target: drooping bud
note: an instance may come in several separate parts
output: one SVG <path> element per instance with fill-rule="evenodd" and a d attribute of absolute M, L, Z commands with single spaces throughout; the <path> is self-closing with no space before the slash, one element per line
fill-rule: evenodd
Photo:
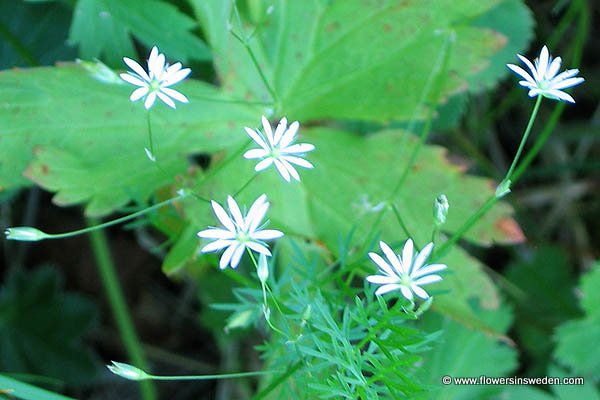
<path fill-rule="evenodd" d="M 35 228 L 31 227 L 13 227 L 5 230 L 5 235 L 6 239 L 10 240 L 25 241 L 38 241 L 43 240 L 49 238 L 49 235 Z"/>
<path fill-rule="evenodd" d="M 449 207 L 449 203 L 446 196 L 442 194 L 435 199 L 433 212 L 436 225 L 439 226 L 443 225 L 446 221 L 446 219 Z"/>
<path fill-rule="evenodd" d="M 152 377 L 144 371 L 138 368 L 128 364 L 112 361 L 112 365 L 107 365 L 107 368 L 113 373 L 126 379 L 138 381 L 148 379 Z"/>
<path fill-rule="evenodd" d="M 259 257 L 257 268 L 257 274 L 259 279 L 262 285 L 263 284 L 264 285 L 268 278 L 269 274 L 268 264 L 267 262 L 266 255 L 261 253 Z"/>

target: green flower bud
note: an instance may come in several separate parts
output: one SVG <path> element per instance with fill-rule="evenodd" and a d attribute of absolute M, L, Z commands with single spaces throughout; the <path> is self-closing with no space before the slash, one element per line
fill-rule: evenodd
<path fill-rule="evenodd" d="M 438 227 L 442 225 L 446 222 L 447 212 L 448 214 L 449 204 L 447 198 L 444 194 L 440 194 L 435 201 L 434 206 L 434 210 L 433 210 L 435 222 Z"/>
<path fill-rule="evenodd" d="M 267 281 L 269 274 L 268 266 L 266 258 L 266 255 L 261 253 L 259 257 L 257 268 L 257 274 L 260 281 L 263 284 Z"/>
<path fill-rule="evenodd" d="M 10 240 L 27 241 L 39 241 L 45 239 L 49 237 L 49 235 L 35 228 L 31 227 L 13 227 L 5 230 L 6 239 Z"/>
<path fill-rule="evenodd" d="M 107 365 L 107 368 L 113 373 L 126 379 L 138 381 L 141 380 L 149 379 L 151 376 L 144 371 L 138 368 L 128 364 L 112 361 L 112 365 Z"/>

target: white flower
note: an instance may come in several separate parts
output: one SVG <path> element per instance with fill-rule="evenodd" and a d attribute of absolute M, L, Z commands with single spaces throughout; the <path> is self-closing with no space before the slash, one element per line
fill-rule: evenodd
<path fill-rule="evenodd" d="M 136 101 L 146 96 L 144 104 L 146 109 L 150 109 L 153 105 L 157 97 L 171 108 L 177 108 L 172 98 L 183 103 L 188 103 L 188 99 L 182 94 L 170 88 L 170 86 L 176 84 L 186 78 L 190 73 L 192 69 L 186 68 L 182 69 L 182 64 L 178 62 L 170 66 L 166 63 L 166 59 L 164 54 L 158 52 L 158 48 L 154 46 L 151 51 L 148 61 L 148 72 L 146 72 L 142 66 L 130 58 L 124 57 L 122 61 L 134 71 L 120 74 L 120 76 L 124 81 L 140 87 L 130 95 L 130 101 Z"/>
<path fill-rule="evenodd" d="M 245 127 L 247 133 L 261 148 L 247 151 L 243 156 L 247 159 L 262 159 L 255 167 L 255 171 L 261 171 L 274 164 L 283 178 L 290 183 L 290 176 L 300 182 L 300 176 L 292 164 L 307 168 L 315 167 L 308 161 L 300 157 L 304 153 L 314 150 L 315 147 L 311 144 L 292 144 L 296 136 L 300 124 L 296 120 L 287 128 L 287 120 L 285 117 L 281 119 L 274 133 L 267 119 L 263 115 L 262 120 L 264 135 L 257 130 Z"/>
<path fill-rule="evenodd" d="M 544 46 L 541 51 L 539 57 L 534 60 L 535 66 L 526 58 L 522 55 L 518 55 L 519 59 L 531 70 L 531 75 L 521 67 L 511 64 L 506 64 L 509 68 L 525 80 L 519 82 L 519 84 L 529 89 L 528 96 L 533 97 L 540 95 L 552 99 L 575 103 L 573 97 L 561 90 L 581 84 L 585 80 L 580 77 L 574 77 L 579 73 L 579 69 L 573 69 L 567 70 L 557 75 L 562 63 L 561 57 L 552 58 L 546 46 Z"/>
<path fill-rule="evenodd" d="M 375 293 L 377 295 L 382 295 L 391 291 L 399 289 L 404 297 L 411 301 L 413 298 L 413 293 L 422 299 L 426 299 L 430 296 L 420 286 L 436 282 L 442 280 L 440 276 L 432 273 L 443 270 L 448 267 L 443 264 L 436 264 L 426 265 L 425 262 L 430 255 L 434 245 L 430 243 L 423 248 L 423 250 L 415 255 L 413 241 L 409 238 L 405 244 L 400 259 L 387 244 L 382 241 L 380 243 L 380 247 L 387 259 L 387 261 L 377 254 L 372 252 L 368 256 L 377 264 L 382 275 L 371 275 L 366 278 L 369 282 L 382 285 Z"/>
<path fill-rule="evenodd" d="M 214 252 L 227 248 L 221 257 L 219 265 L 221 269 L 225 269 L 229 264 L 233 269 L 237 267 L 246 248 L 268 256 L 272 255 L 264 241 L 282 237 L 283 233 L 277 230 L 264 230 L 260 225 L 269 207 L 266 195 L 262 194 L 251 206 L 244 218 L 237 203 L 232 197 L 228 196 L 227 201 L 229 209 L 229 215 L 221 205 L 214 201 L 211 202 L 214 213 L 224 228 L 211 228 L 198 232 L 198 237 L 215 240 L 202 248 L 201 252 Z"/>

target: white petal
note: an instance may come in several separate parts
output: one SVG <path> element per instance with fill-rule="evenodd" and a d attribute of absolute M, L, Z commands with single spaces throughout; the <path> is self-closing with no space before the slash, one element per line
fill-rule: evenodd
<path fill-rule="evenodd" d="M 233 254 L 230 263 L 231 267 L 235 269 L 238 266 L 246 247 L 245 245 L 239 245 Z"/>
<path fill-rule="evenodd" d="M 398 283 L 399 279 L 397 277 L 393 277 L 381 275 L 371 275 L 366 277 L 366 280 L 371 283 L 378 284 L 394 284 Z"/>
<path fill-rule="evenodd" d="M 288 182 L 290 182 L 290 176 L 288 171 L 285 167 L 278 159 L 274 159 L 274 163 L 282 177 Z"/>
<path fill-rule="evenodd" d="M 431 264 L 423 267 L 417 270 L 412 274 L 411 273 L 411 278 L 416 279 L 422 276 L 436 272 L 438 272 L 447 268 L 447 266 L 443 264 Z"/>
<path fill-rule="evenodd" d="M 150 78 L 155 77 L 155 78 L 160 80 L 162 75 L 164 71 L 165 62 L 166 62 L 164 54 L 160 53 L 158 56 L 153 59 L 150 59 L 148 63 L 149 72 Z"/>
<path fill-rule="evenodd" d="M 412 268 L 412 261 L 414 253 L 414 245 L 412 239 L 408 239 L 405 244 L 403 248 L 402 257 L 401 264 L 402 262 L 403 271 L 407 271 L 405 272 L 409 274 Z"/>
<path fill-rule="evenodd" d="M 546 75 L 546 72 L 548 68 L 549 58 L 549 52 L 546 46 L 543 46 L 542 51 L 541 49 L 540 55 L 537 62 L 538 80 L 544 79 Z"/>
<path fill-rule="evenodd" d="M 390 284 L 382 286 L 376 290 L 375 294 L 379 296 L 398 289 L 402 289 L 402 286 L 397 284 Z"/>
<path fill-rule="evenodd" d="M 198 236 L 202 238 L 213 239 L 235 239 L 235 233 L 228 230 L 217 228 L 212 228 L 210 229 L 204 230 L 197 233 L 197 237 Z"/>
<path fill-rule="evenodd" d="M 390 247 L 384 242 L 380 240 L 380 247 L 386 257 L 388 261 L 392 266 L 396 272 L 399 277 L 407 272 L 404 268 L 398 257 Z"/>
<path fill-rule="evenodd" d="M 236 232 L 237 230 L 232 220 L 223 207 L 218 203 L 214 201 L 211 201 L 212 208 L 217 218 L 225 228 L 232 232 Z"/>
<path fill-rule="evenodd" d="M 561 57 L 556 57 L 552 62 L 548 68 L 546 72 L 545 79 L 548 80 L 552 80 L 555 76 L 560 68 L 562 60 Z"/>
<path fill-rule="evenodd" d="M 308 169 L 314 168 L 313 164 L 308 161 L 303 159 L 299 157 L 291 156 L 282 156 L 279 158 L 286 161 L 300 166 L 306 168 L 310 168 Z"/>
<path fill-rule="evenodd" d="M 185 103 L 189 103 L 189 101 L 186 96 L 175 90 L 169 88 L 163 87 L 160 90 L 160 91 L 180 102 Z"/>
<path fill-rule="evenodd" d="M 311 144 L 302 143 L 300 144 L 295 144 L 281 149 L 281 152 L 286 154 L 301 153 L 305 153 L 311 151 L 315 149 L 315 146 Z"/>
<path fill-rule="evenodd" d="M 437 275 L 428 275 L 413 281 L 413 284 L 420 285 L 424 285 L 440 281 L 442 280 L 441 276 Z"/>
<path fill-rule="evenodd" d="M 413 294 L 411 290 L 407 287 L 402 285 L 400 288 L 401 291 L 403 296 L 407 299 L 411 301 L 413 300 Z"/>
<path fill-rule="evenodd" d="M 191 69 L 189 68 L 185 68 L 175 73 L 167 74 L 167 75 L 162 82 L 162 86 L 164 87 L 173 85 L 183 80 L 191 73 Z"/>
<path fill-rule="evenodd" d="M 280 121 L 275 131 L 274 135 L 274 139 L 273 141 L 276 146 L 280 141 L 283 134 L 286 130 L 287 126 L 287 120 L 284 116 Z"/>
<path fill-rule="evenodd" d="M 562 81 L 569 78 L 573 77 L 579 73 L 579 69 L 570 69 L 564 71 L 555 77 L 552 81 L 555 82 Z M 579 78 L 582 79 L 583 81 L 583 78 Z"/>
<path fill-rule="evenodd" d="M 266 136 L 271 146 L 274 146 L 274 143 L 272 130 L 269 122 L 264 115 L 263 117 L 262 115 L 262 119 L 261 119 L 263 127 L 264 133 Z"/>
<path fill-rule="evenodd" d="M 145 87 L 149 84 L 141 79 L 136 75 L 135 76 L 130 73 L 121 73 L 120 76 L 123 80 L 134 85 L 142 87 Z"/>
<path fill-rule="evenodd" d="M 155 101 L 156 97 L 156 92 L 150 92 L 147 97 L 144 103 L 144 105 L 147 110 L 151 108 L 153 105 Z"/>
<path fill-rule="evenodd" d="M 292 165 L 283 157 L 281 157 L 280 160 L 281 162 L 287 170 L 292 178 L 293 178 L 297 181 L 300 181 L 300 177 L 298 173 Z"/>
<path fill-rule="evenodd" d="M 427 259 L 430 255 L 434 246 L 434 244 L 433 243 L 429 243 L 420 251 L 416 257 L 411 269 L 412 270 L 408 273 L 412 275 L 413 273 L 418 271 L 424 264 Z"/>
<path fill-rule="evenodd" d="M 411 286 L 412 291 L 419 297 L 423 299 L 425 299 L 429 298 L 429 296 L 427 292 L 418 286 L 414 284 Z"/>
<path fill-rule="evenodd" d="M 259 172 L 265 169 L 271 165 L 273 163 L 274 159 L 270 157 L 259 162 L 255 167 L 255 171 Z"/>
<path fill-rule="evenodd" d="M 261 136 L 261 135 L 252 129 L 247 127 L 244 128 L 246 132 L 254 141 L 255 142 L 266 151 L 270 151 L 270 148 Z"/>
<path fill-rule="evenodd" d="M 137 89 L 130 95 L 130 101 L 137 101 L 148 93 L 148 88 L 146 87 L 141 87 Z"/>
<path fill-rule="evenodd" d="M 283 232 L 276 230 L 272 230 L 268 229 L 270 230 L 262 230 L 254 232 L 255 233 L 251 236 L 255 239 L 260 240 L 271 240 L 279 238 L 283 236 L 284 236 Z"/>
<path fill-rule="evenodd" d="M 123 60 L 127 66 L 133 70 L 136 73 L 143 79 L 149 82 L 151 80 L 147 73 L 142 66 L 135 61 L 129 58 L 125 57 L 124 56 Z"/>
<path fill-rule="evenodd" d="M 281 139 L 280 146 L 282 148 L 284 148 L 291 144 L 294 139 L 299 128 L 299 123 L 300 122 L 296 121 L 289 125 L 290 126 Z"/>
<path fill-rule="evenodd" d="M 574 98 L 565 92 L 558 90 L 549 90 L 544 93 L 549 95 L 560 100 L 565 101 L 571 103 L 575 103 L 575 102 Z"/>
<path fill-rule="evenodd" d="M 218 240 L 208 244 L 201 249 L 201 252 L 205 253 L 208 252 L 213 252 L 218 251 L 226 247 L 230 246 L 236 242 L 232 240 Z"/>
<path fill-rule="evenodd" d="M 263 158 L 267 156 L 269 154 L 263 149 L 253 149 L 246 151 L 244 154 L 244 158 L 248 159 L 252 159 Z"/>
<path fill-rule="evenodd" d="M 533 64 L 526 58 L 521 55 L 518 54 L 519 59 L 530 69 L 532 75 L 530 76 L 532 77 L 534 81 L 538 82 L 540 80 L 538 76 L 537 71 Z M 526 79 L 528 78 L 523 77 Z"/>
<path fill-rule="evenodd" d="M 227 201 L 229 210 L 238 228 L 243 229 L 243 228 L 245 224 L 243 216 L 239 207 L 237 203 L 233 198 L 232 196 L 228 196 Z"/>
<path fill-rule="evenodd" d="M 563 80 L 557 83 L 552 85 L 552 89 L 558 90 L 567 88 L 572 87 L 581 83 L 585 80 L 584 79 L 580 77 L 576 77 L 578 78 L 571 78 Z"/>
<path fill-rule="evenodd" d="M 260 224 L 266 213 L 269 207 L 269 203 L 265 201 L 268 199 L 264 193 L 252 204 L 246 216 L 245 223 L 246 224 L 244 228 L 248 230 L 248 232 L 253 233 Z"/>
<path fill-rule="evenodd" d="M 246 242 L 245 245 L 249 248 L 261 254 L 263 254 L 267 256 L 271 256 L 272 255 L 268 248 L 265 246 L 259 243 L 255 242 Z"/>
<path fill-rule="evenodd" d="M 160 91 L 157 91 L 156 94 L 162 101 L 170 107 L 174 109 L 176 109 L 176 105 L 175 104 L 171 98 Z"/>
<path fill-rule="evenodd" d="M 507 67 L 531 84 L 537 86 L 537 84 L 533 77 L 520 67 L 516 65 L 511 64 L 507 64 Z"/>
<path fill-rule="evenodd" d="M 233 242 L 225 251 L 221 257 L 219 264 L 220 269 L 225 269 L 230 263 L 234 252 L 240 247 L 244 248 L 245 247 L 238 242 Z"/>
<path fill-rule="evenodd" d="M 372 252 L 371 251 L 368 255 L 374 263 L 378 266 L 380 270 L 389 276 L 393 277 L 397 277 L 396 273 L 393 270 L 389 265 L 381 256 L 376 253 Z M 384 242 L 379 242 L 382 243 Z"/>

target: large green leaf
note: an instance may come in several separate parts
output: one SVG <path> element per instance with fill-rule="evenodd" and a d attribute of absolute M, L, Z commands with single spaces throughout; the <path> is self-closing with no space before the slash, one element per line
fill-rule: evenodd
<path fill-rule="evenodd" d="M 94 79 L 78 66 L 66 65 L 55 68 L 5 71 L 0 73 L 0 84 L 3 88 L 3 95 L 11 101 L 0 103 L 0 125 L 3 129 L 0 139 L 0 190 L 28 184 L 22 173 L 30 163 L 25 175 L 46 189 L 57 192 L 54 201 L 62 206 L 87 202 L 87 215 L 106 214 L 134 199 L 145 199 L 157 188 L 172 181 L 175 175 L 184 171 L 188 165 L 186 155 L 198 152 L 211 152 L 246 139 L 241 127 L 252 123 L 261 112 L 259 108 L 228 102 L 215 87 L 190 79 L 177 87 L 190 98 L 190 105 L 180 104 L 177 110 L 172 110 L 162 104 L 156 104 L 150 113 L 158 163 L 154 164 L 145 157 L 144 148 L 148 146 L 147 121 L 146 111 L 141 103 L 131 103 L 128 98 L 132 89 L 129 85 L 109 84 Z"/>
<path fill-rule="evenodd" d="M 277 95 L 281 113 L 303 121 L 322 118 L 354 118 L 372 120 L 409 119 L 422 113 L 422 104 L 437 98 L 431 94 L 431 83 L 441 71 L 441 97 L 466 89 L 468 77 L 486 68 L 491 56 L 506 45 L 507 39 L 500 33 L 474 21 L 490 12 L 500 2 L 496 0 L 461 0 L 406 2 L 395 0 L 367 2 L 357 0 L 339 1 L 314 0 L 298 2 L 273 1 L 273 13 L 265 13 L 269 3 L 264 3 L 263 16 L 257 23 L 257 32 L 249 41 L 261 69 Z M 225 87 L 238 93 L 266 100 L 271 99 L 246 49 L 223 26 L 229 24 L 236 34 L 243 36 L 253 31 L 254 26 L 240 26 L 236 18 L 232 18 L 231 2 L 191 0 L 213 51 L 218 71 Z M 529 30 L 530 20 L 520 15 L 512 21 L 519 30 Z M 447 68 L 442 68 L 443 56 L 448 56 Z"/>
<path fill-rule="evenodd" d="M 423 330 L 428 331 L 439 330 L 443 332 L 440 340 L 433 349 L 424 355 L 424 360 L 415 373 L 422 383 L 431 386 L 424 398 L 430 400 L 445 399 L 476 400 L 491 399 L 496 394 L 501 392 L 504 386 L 480 385 L 458 385 L 443 383 L 443 377 L 459 378 L 464 377 L 470 377 L 477 378 L 482 375 L 493 377 L 505 376 L 517 366 L 517 355 L 514 349 L 510 348 L 507 344 L 499 342 L 497 337 L 469 329 L 448 318 L 428 313 L 421 322 Z M 497 310 L 481 314 L 482 318 L 495 330 L 499 332 L 505 332 L 510 325 L 511 319 L 510 313 L 504 306 Z"/>
<path fill-rule="evenodd" d="M 133 1 L 105 0 L 79 0 L 76 5 L 69 39 L 74 43 L 79 45 L 82 58 L 92 58 L 105 56 L 108 64 L 119 65 L 123 56 L 134 56 L 134 50 L 129 35 L 132 34 L 149 48 L 155 45 L 169 50 L 168 56 L 179 61 L 188 61 L 189 59 L 206 60 L 210 59 L 210 54 L 205 44 L 191 32 L 197 26 L 193 19 L 179 11 L 174 5 L 159 0 Z"/>

